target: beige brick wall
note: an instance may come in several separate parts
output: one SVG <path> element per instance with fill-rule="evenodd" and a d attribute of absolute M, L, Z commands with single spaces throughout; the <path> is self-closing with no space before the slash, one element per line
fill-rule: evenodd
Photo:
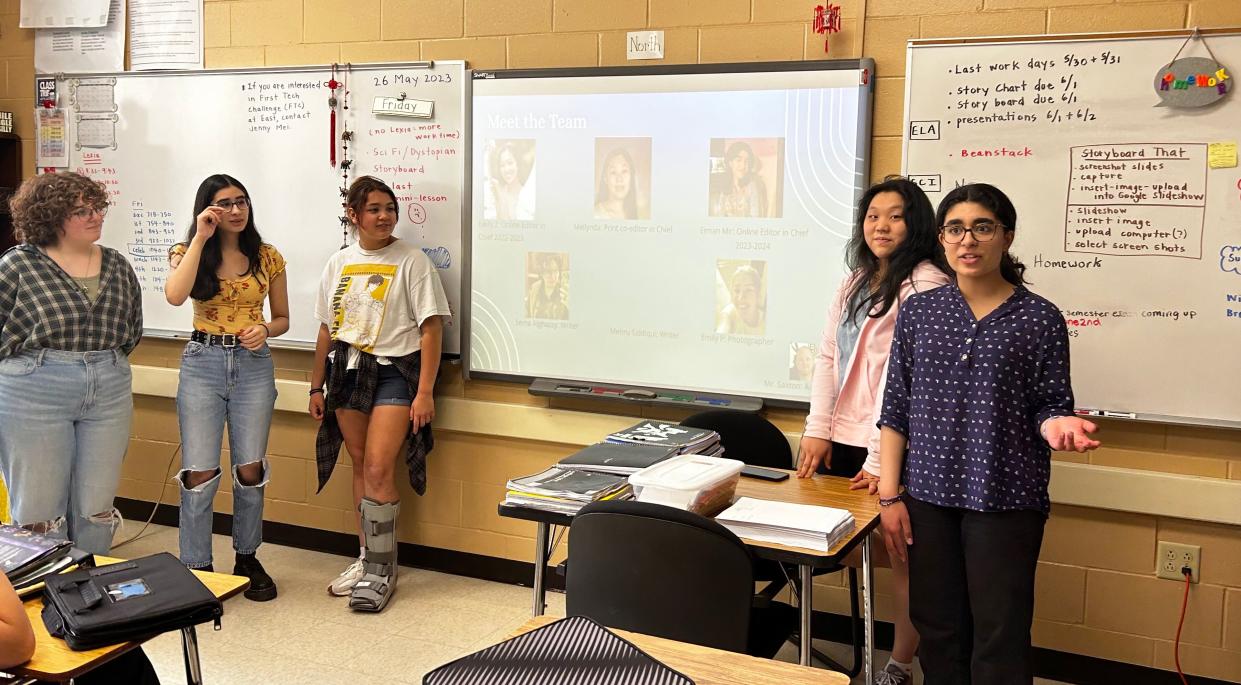
<path fill-rule="evenodd" d="M 479 68 L 624 64 L 624 30 L 665 29 L 667 63 L 824 58 L 822 38 L 810 32 L 812 2 L 789 0 L 364 0 L 347 4 L 323 0 L 207 0 L 206 66 L 224 67 L 355 61 L 464 59 Z M 1036 591 L 1035 643 L 1049 648 L 1169 669 L 1181 589 L 1177 583 L 1155 579 L 1155 544 L 1163 539 L 1202 545 L 1202 582 L 1193 587 L 1181 654 L 1187 672 L 1241 682 L 1241 533 L 1237 529 L 1141 515 L 1056 505 L 1048 525 Z M 846 3 L 845 18 L 828 57 L 875 57 L 878 73 L 872 177 L 899 171 L 906 39 L 943 36 L 1127 30 L 1241 25 L 1241 0 L 867 0 L 867 17 L 856 17 L 858 3 Z M 533 525 L 498 518 L 494 511 L 508 476 L 533 472 L 559 459 L 570 446 L 440 431 L 430 465 L 430 486 L 426 498 L 405 497 L 401 538 L 414 543 L 520 560 L 531 560 Z M 313 422 L 301 414 L 277 413 L 268 450 L 273 472 L 267 511 L 269 520 L 353 532 L 347 456 L 323 493 L 314 493 Z M 1241 441 L 1235 431 L 1111 423 L 1103 425 L 1106 447 L 1088 456 L 1063 457 L 1076 462 L 1241 480 Z M 123 496 L 171 502 L 178 494 L 166 479 L 178 442 L 174 404 L 168 398 L 138 397 L 135 426 L 121 487 Z M 32 32 L 17 30 L 17 0 L 0 0 L 0 109 L 15 111 L 19 132 L 30 139 Z M 445 365 L 439 394 L 480 401 L 623 414 L 632 408 L 547 401 L 506 383 L 462 382 L 457 366 Z M 179 345 L 149 339 L 134 354 L 136 364 L 176 367 Z M 307 353 L 276 351 L 279 378 L 305 380 L 310 361 Z M 821 578 L 817 604 L 823 609 L 848 610 L 840 578 Z M 799 432 L 803 415 L 779 409 L 769 415 L 784 431 Z M 877 573 L 879 615 L 890 615 L 889 576 Z M 220 511 L 231 509 L 227 490 L 216 501 Z M 653 411 L 648 415 L 677 420 L 678 412 Z M 33 146 L 27 146 L 27 170 L 33 170 Z"/>

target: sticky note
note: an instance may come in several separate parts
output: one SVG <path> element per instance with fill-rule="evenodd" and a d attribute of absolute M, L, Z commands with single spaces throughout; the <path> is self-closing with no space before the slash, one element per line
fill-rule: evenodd
<path fill-rule="evenodd" d="M 1238 166 L 1237 142 L 1217 142 L 1208 144 L 1208 166 L 1215 169 L 1224 168 L 1233 168 Z"/>

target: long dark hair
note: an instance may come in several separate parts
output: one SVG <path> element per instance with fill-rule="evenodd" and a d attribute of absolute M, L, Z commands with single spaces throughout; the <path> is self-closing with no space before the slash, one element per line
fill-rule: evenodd
<path fill-rule="evenodd" d="M 610 198 L 610 191 L 607 186 L 607 172 L 608 166 L 614 158 L 621 158 L 628 166 L 630 173 L 630 182 L 628 192 L 623 201 L 624 219 L 638 219 L 637 192 L 637 171 L 632 156 L 623 148 L 617 148 L 606 155 L 601 166 L 600 180 L 596 197 L 596 205 L 605 201 Z"/>
<path fill-rule="evenodd" d="M 903 282 L 908 279 L 917 265 L 928 260 L 946 274 L 950 273 L 943 252 L 938 243 L 933 207 L 919 186 L 905 178 L 890 178 L 869 188 L 859 199 L 853 234 L 846 248 L 846 265 L 856 276 L 851 284 L 846 301 L 854 303 L 849 312 L 849 319 L 855 319 L 859 311 L 870 312 L 869 316 L 877 318 L 887 313 L 895 301 Z M 871 290 L 871 283 L 880 268 L 879 260 L 866 243 L 864 231 L 865 219 L 870 205 L 876 196 L 886 192 L 895 192 L 903 198 L 903 217 L 906 228 L 906 237 L 889 258 L 887 267 L 875 288 Z"/>
<path fill-rule="evenodd" d="M 942 226 L 947 214 L 952 207 L 963 202 L 972 202 L 986 208 L 995 215 L 998 222 L 1004 226 L 1007 232 L 1015 233 L 1017 221 L 1016 210 L 1010 199 L 999 189 L 991 185 L 983 183 L 975 183 L 957 187 L 946 195 L 941 202 L 936 213 L 936 226 Z M 1027 283 L 1024 277 L 1026 266 L 1005 250 L 1001 260 L 1001 276 L 1012 285 L 1019 286 Z"/>
<path fill-rule="evenodd" d="M 247 269 L 243 276 L 254 274 L 260 278 L 264 278 L 259 269 L 262 240 L 255 226 L 254 209 L 249 193 L 241 182 L 229 175 L 215 174 L 204 179 L 197 191 L 190 227 L 184 244 L 188 246 L 197 233 L 196 220 L 198 215 L 211 205 L 216 193 L 225 188 L 234 187 L 242 191 L 247 200 L 248 206 L 247 224 L 238 238 L 238 247 L 248 260 Z M 201 301 L 210 300 L 220 292 L 220 286 L 217 271 L 223 261 L 218 228 L 204 245 L 193 287 L 190 294 L 193 299 Z"/>

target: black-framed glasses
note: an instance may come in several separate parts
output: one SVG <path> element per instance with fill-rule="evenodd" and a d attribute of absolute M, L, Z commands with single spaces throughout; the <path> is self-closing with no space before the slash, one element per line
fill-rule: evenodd
<path fill-rule="evenodd" d="M 83 206 L 72 209 L 69 214 L 71 218 L 80 219 L 89 219 L 93 213 L 98 213 L 100 218 L 104 218 L 108 212 L 109 207 L 106 203 L 100 206 Z"/>
<path fill-rule="evenodd" d="M 971 226 L 966 226 L 962 224 L 952 224 L 941 226 L 940 231 L 946 242 L 954 244 L 962 242 L 966 233 L 970 233 L 977 242 L 987 242 L 993 240 L 997 233 L 1006 228 L 1004 225 L 995 222 L 985 221 L 980 221 Z"/>
<path fill-rule="evenodd" d="M 227 212 L 232 210 L 235 207 L 241 210 L 246 210 L 249 206 L 248 198 L 243 196 L 232 200 L 221 200 L 213 203 L 213 205 L 222 209 Z"/>

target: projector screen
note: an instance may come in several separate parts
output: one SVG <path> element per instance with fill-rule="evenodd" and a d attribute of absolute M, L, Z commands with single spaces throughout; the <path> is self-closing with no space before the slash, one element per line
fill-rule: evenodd
<path fill-rule="evenodd" d="M 843 248 L 851 233 L 855 203 L 866 180 L 874 67 L 870 60 L 737 65 L 474 72 L 472 87 L 472 217 L 470 273 L 469 368 L 472 377 L 529 380 L 537 377 L 748 396 L 790 404 L 809 401 L 809 376 L 830 299 L 843 274 Z"/>

